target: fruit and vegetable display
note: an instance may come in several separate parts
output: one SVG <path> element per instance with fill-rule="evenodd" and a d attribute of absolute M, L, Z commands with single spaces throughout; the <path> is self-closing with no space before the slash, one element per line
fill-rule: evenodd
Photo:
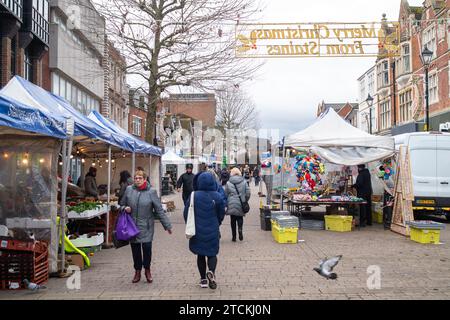
<path fill-rule="evenodd" d="M 70 204 L 69 202 L 69 211 L 73 211 L 77 213 L 81 213 L 90 210 L 100 209 L 102 207 L 102 203 L 98 202 L 90 202 L 84 201 L 86 202 L 75 203 L 71 202 Z"/>

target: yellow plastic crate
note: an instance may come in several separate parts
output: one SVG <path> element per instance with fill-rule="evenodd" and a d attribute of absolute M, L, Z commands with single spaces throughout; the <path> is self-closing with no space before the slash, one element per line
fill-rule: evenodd
<path fill-rule="evenodd" d="M 373 211 L 372 212 L 372 222 L 376 223 L 383 224 L 383 212 Z"/>
<path fill-rule="evenodd" d="M 343 232 L 347 232 L 351 231 L 353 217 L 351 216 L 326 215 L 325 215 L 325 229 L 331 231 Z"/>
<path fill-rule="evenodd" d="M 297 243 L 298 241 L 298 228 L 280 228 L 277 224 L 273 223 L 272 224 L 272 235 L 275 241 L 282 244 L 287 243 Z"/>
<path fill-rule="evenodd" d="M 412 227 L 410 227 L 410 239 L 416 242 L 422 243 L 423 244 L 427 244 L 431 243 L 436 244 L 440 243 L 440 230 L 430 229 L 419 229 Z"/>

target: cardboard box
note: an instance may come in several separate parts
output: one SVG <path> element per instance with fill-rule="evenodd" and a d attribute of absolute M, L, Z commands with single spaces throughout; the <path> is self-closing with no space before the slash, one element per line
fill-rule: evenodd
<path fill-rule="evenodd" d="M 70 265 L 74 265 L 78 266 L 82 271 L 85 267 L 84 260 L 82 256 L 79 254 L 73 254 L 69 255 L 66 255 L 66 260 L 69 264 Z"/>

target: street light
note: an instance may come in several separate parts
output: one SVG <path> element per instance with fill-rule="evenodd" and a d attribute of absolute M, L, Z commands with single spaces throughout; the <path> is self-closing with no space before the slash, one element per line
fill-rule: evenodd
<path fill-rule="evenodd" d="M 369 92 L 366 102 L 369 108 L 369 133 L 372 134 L 372 108 L 374 99 Z"/>
<path fill-rule="evenodd" d="M 424 66 L 425 70 L 425 81 L 426 89 L 425 87 L 426 113 L 426 124 L 425 131 L 429 131 L 429 86 L 428 73 L 428 69 L 432 59 L 433 55 L 433 51 L 429 50 L 426 45 L 424 49 L 422 52 L 422 62 Z"/>

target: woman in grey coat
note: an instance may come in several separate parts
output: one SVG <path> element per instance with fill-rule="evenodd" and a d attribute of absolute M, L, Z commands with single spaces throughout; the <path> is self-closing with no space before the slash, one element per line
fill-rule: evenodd
<path fill-rule="evenodd" d="M 169 219 L 163 209 L 161 203 L 155 190 L 151 188 L 147 180 L 147 174 L 143 171 L 137 171 L 134 177 L 134 185 L 128 186 L 120 202 L 120 204 L 127 213 L 131 214 L 140 232 L 135 238 L 130 241 L 134 263 L 135 275 L 132 282 L 136 283 L 140 281 L 142 268 L 144 266 L 147 282 L 151 283 L 153 280 L 151 274 L 150 267 L 152 251 L 152 242 L 154 233 L 155 211 L 157 216 L 160 220 L 165 230 L 172 235 L 172 227 Z"/>
<path fill-rule="evenodd" d="M 231 220 L 232 240 L 234 243 L 236 240 L 236 223 L 238 226 L 239 240 L 243 242 L 243 219 L 245 215 L 243 211 L 241 201 L 244 202 L 249 200 L 251 195 L 250 189 L 242 175 L 241 171 L 237 168 L 233 168 L 230 174 L 230 178 L 225 187 L 225 193 L 228 198 L 228 207 L 226 214 L 230 216 Z"/>

